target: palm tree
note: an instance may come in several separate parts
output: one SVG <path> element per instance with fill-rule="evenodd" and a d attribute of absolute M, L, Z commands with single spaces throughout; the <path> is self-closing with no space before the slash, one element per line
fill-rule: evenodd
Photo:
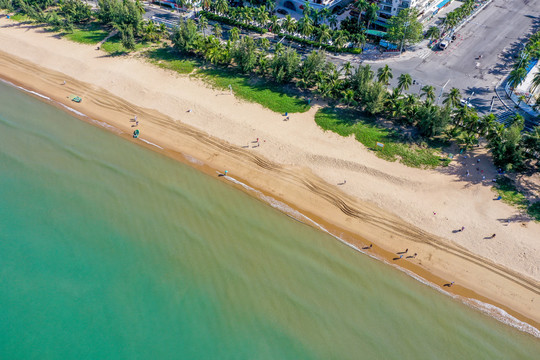
<path fill-rule="evenodd" d="M 255 12 L 257 21 L 261 27 L 265 27 L 269 19 L 267 9 L 266 11 L 266 6 L 263 5 L 263 6 L 256 8 L 255 7 Z"/>
<path fill-rule="evenodd" d="M 398 89 L 401 93 L 403 90 L 407 91 L 412 84 L 412 78 L 409 74 L 405 73 L 403 74 L 401 74 L 398 79 Z"/>
<path fill-rule="evenodd" d="M 329 26 L 330 24 L 331 28 L 335 30 L 337 26 L 338 23 L 338 19 L 336 15 L 331 15 L 328 21 L 329 21 Z"/>
<path fill-rule="evenodd" d="M 203 34 L 203 37 L 206 37 L 205 29 L 208 27 L 208 22 L 205 16 L 201 16 L 199 20 L 199 27 Z"/>
<path fill-rule="evenodd" d="M 329 27 L 325 24 L 324 24 L 320 26 L 318 34 L 318 41 L 321 43 L 328 43 L 328 42 L 331 38 L 331 31 Z"/>
<path fill-rule="evenodd" d="M 208 10 L 210 8 L 212 1 L 213 0 L 202 0 L 202 3 L 203 9 Z"/>
<path fill-rule="evenodd" d="M 168 30 L 165 24 L 164 23 L 160 23 L 159 28 L 159 32 L 163 35 L 161 36 L 166 36 L 164 35 L 168 34 Z"/>
<path fill-rule="evenodd" d="M 456 128 L 461 127 L 466 123 L 466 119 L 469 117 L 470 113 L 470 108 L 466 106 L 463 106 L 454 111 L 454 116 L 452 120 L 452 121 L 454 125 L 454 129 L 458 129 Z"/>
<path fill-rule="evenodd" d="M 215 3 L 215 9 L 218 14 L 223 15 L 227 13 L 229 8 L 228 1 L 226 0 L 216 0 Z"/>
<path fill-rule="evenodd" d="M 522 82 L 525 78 L 527 74 L 526 69 L 522 67 L 520 67 L 512 70 L 509 75 L 508 79 L 508 83 L 511 87 L 513 89 L 521 84 Z"/>
<path fill-rule="evenodd" d="M 361 48 L 366 41 L 366 37 L 364 33 L 357 33 L 351 35 L 351 39 L 355 47 L 360 48 Z"/>
<path fill-rule="evenodd" d="M 357 24 L 359 25 L 360 23 L 361 18 L 362 14 L 363 11 L 367 10 L 367 8 L 371 5 L 365 0 L 357 0 L 355 3 L 356 8 L 358 9 L 359 13 Z"/>
<path fill-rule="evenodd" d="M 445 94 L 445 99 L 443 100 L 443 104 L 445 104 L 448 106 L 455 108 L 460 104 L 461 97 L 460 90 L 456 88 L 452 88 L 449 93 Z"/>
<path fill-rule="evenodd" d="M 350 89 L 348 89 L 341 92 L 343 102 L 345 102 L 347 106 L 350 106 L 352 102 L 353 105 L 357 104 L 356 103 L 355 98 L 355 94 L 354 90 Z"/>
<path fill-rule="evenodd" d="M 490 133 L 497 123 L 497 119 L 495 115 L 493 114 L 489 114 L 485 116 L 479 121 L 477 131 L 480 136 L 484 136 Z"/>
<path fill-rule="evenodd" d="M 135 5 L 140 15 L 141 14 L 145 14 L 145 11 L 144 6 L 141 1 L 137 0 L 135 0 Z"/>
<path fill-rule="evenodd" d="M 386 64 L 384 67 L 378 69 L 377 74 L 378 82 L 384 85 L 388 85 L 390 79 L 394 78 L 393 77 L 392 71 L 390 67 Z"/>
<path fill-rule="evenodd" d="M 347 62 L 343 64 L 341 70 L 344 71 L 345 76 L 348 77 L 350 76 L 352 68 L 352 66 L 350 62 Z"/>
<path fill-rule="evenodd" d="M 239 14 L 241 21 L 247 24 L 251 23 L 253 17 L 252 16 L 253 12 L 253 8 L 247 7 L 241 7 L 240 10 Z"/>
<path fill-rule="evenodd" d="M 303 16 L 309 16 L 312 10 L 311 6 L 310 6 L 308 1 L 305 1 L 304 5 L 302 12 L 303 12 Z"/>
<path fill-rule="evenodd" d="M 426 85 L 422 87 L 421 92 L 422 90 L 421 96 L 425 96 L 426 98 L 426 100 L 428 100 L 432 102 L 435 100 L 435 89 L 433 86 L 429 85 Z"/>
<path fill-rule="evenodd" d="M 260 38 L 259 41 L 259 46 L 266 52 L 270 47 L 270 40 L 269 42 L 268 38 Z"/>
<path fill-rule="evenodd" d="M 380 9 L 377 4 L 373 3 L 372 3 L 367 7 L 366 12 L 367 24 L 366 28 L 369 29 L 369 27 L 372 21 L 375 21 L 378 17 L 378 12 Z"/>
<path fill-rule="evenodd" d="M 323 16 L 323 10 L 321 9 L 322 10 L 313 9 L 313 10 L 310 15 L 313 21 L 315 26 L 318 26 L 320 23 Z"/>
<path fill-rule="evenodd" d="M 214 26 L 214 34 L 216 38 L 220 39 L 222 34 L 222 29 L 220 24 L 218 23 L 217 22 Z"/>
<path fill-rule="evenodd" d="M 279 54 L 283 52 L 284 50 L 284 45 L 280 42 L 279 42 L 274 45 L 274 52 L 275 54 Z"/>
<path fill-rule="evenodd" d="M 405 99 L 405 111 L 409 118 L 409 121 L 411 124 L 416 113 L 418 105 L 418 99 L 416 95 L 414 94 L 409 94 Z"/>
<path fill-rule="evenodd" d="M 348 39 L 344 31 L 340 30 L 336 30 L 334 34 L 334 38 L 333 41 L 335 46 L 339 49 L 341 49 L 341 47 L 347 43 Z"/>
<path fill-rule="evenodd" d="M 151 41 L 149 42 L 155 41 L 159 39 L 159 35 L 157 29 L 154 22 L 152 21 L 148 21 L 145 26 L 144 24 L 143 27 L 143 33 L 144 31 L 143 39 L 146 41 Z"/>
<path fill-rule="evenodd" d="M 313 27 L 311 18 L 306 15 L 298 22 L 298 28 L 300 32 L 306 39 L 311 35 L 313 31 Z"/>
<path fill-rule="evenodd" d="M 289 15 L 291 14 L 287 14 L 284 21 L 284 26 L 287 32 L 292 35 L 296 29 L 296 21 Z"/>
<path fill-rule="evenodd" d="M 230 29 L 229 34 L 232 41 L 235 42 L 239 40 L 240 32 L 240 30 L 236 27 L 234 27 Z"/>
<path fill-rule="evenodd" d="M 440 29 L 436 26 L 431 26 L 427 31 L 425 36 L 431 40 L 432 40 L 436 39 L 440 37 Z"/>
<path fill-rule="evenodd" d="M 534 93 L 536 89 L 540 86 L 540 72 L 537 72 L 533 78 L 530 89 L 531 94 L 532 93 Z"/>
<path fill-rule="evenodd" d="M 269 20 L 270 26 L 270 31 L 271 31 L 276 34 L 279 33 L 280 29 L 280 23 L 278 18 L 276 15 L 272 15 Z"/>

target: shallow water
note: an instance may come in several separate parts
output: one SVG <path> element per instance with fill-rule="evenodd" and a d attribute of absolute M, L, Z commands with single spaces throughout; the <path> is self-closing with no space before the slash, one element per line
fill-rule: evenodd
<path fill-rule="evenodd" d="M 54 359 L 95 358 L 270 359 L 534 359 L 540 352 L 540 340 L 505 325 L 438 292 L 399 271 L 355 251 L 330 236 L 298 222 L 216 178 L 201 173 L 78 120 L 49 105 L 0 83 L 0 318 L 0 359 L 47 358 Z"/>

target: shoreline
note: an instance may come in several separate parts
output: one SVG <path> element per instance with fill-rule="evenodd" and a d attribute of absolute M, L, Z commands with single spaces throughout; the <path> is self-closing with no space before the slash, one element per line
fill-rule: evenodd
<path fill-rule="evenodd" d="M 141 133 L 149 148 L 196 168 L 211 176 L 215 176 L 217 169 L 228 169 L 231 177 L 265 195 L 287 205 L 326 229 L 330 234 L 358 250 L 370 243 L 375 244 L 368 254 L 399 268 L 403 271 L 410 272 L 430 283 L 435 289 L 446 291 L 441 284 L 455 280 L 457 284 L 448 289 L 448 293 L 465 299 L 471 298 L 499 307 L 516 318 L 538 329 L 540 316 L 533 303 L 540 301 L 538 282 L 490 261 L 446 240 L 440 239 L 369 203 L 352 198 L 344 192 L 318 176 L 310 168 L 279 164 L 240 146 L 221 140 L 154 110 L 137 106 L 94 85 L 77 80 L 65 74 L 39 67 L 15 56 L 0 52 L 0 62 L 4 65 L 0 71 L 0 76 L 17 85 L 49 97 L 67 112 L 66 105 L 79 112 L 76 117 L 88 121 L 92 119 L 114 127 L 123 132 L 120 136 L 132 141 L 127 120 L 135 110 L 144 126 Z M 90 89 L 81 104 L 72 103 L 63 95 L 73 87 L 81 89 Z M 395 250 L 410 248 L 412 253 L 419 252 L 417 259 L 393 261 Z M 68 87 L 63 87 L 58 80 L 63 78 L 68 80 Z M 249 193 L 240 183 L 232 185 Z M 531 298 L 532 303 L 527 304 L 524 297 Z M 197 160 L 191 162 L 185 155 Z"/>

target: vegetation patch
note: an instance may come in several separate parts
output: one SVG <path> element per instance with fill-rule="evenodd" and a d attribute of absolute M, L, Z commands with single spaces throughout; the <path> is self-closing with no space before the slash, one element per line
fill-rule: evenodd
<path fill-rule="evenodd" d="M 136 43 L 134 50 L 130 50 L 125 47 L 122 42 L 120 35 L 116 34 L 110 38 L 104 43 L 102 44 L 101 49 L 114 56 L 124 55 L 129 53 L 132 51 L 138 51 L 151 46 L 151 43 L 145 42 Z"/>
<path fill-rule="evenodd" d="M 22 22 L 23 21 L 28 21 L 33 22 L 33 21 L 28 15 L 21 13 L 16 13 L 12 15 L 10 15 L 10 19 L 16 21 Z"/>
<path fill-rule="evenodd" d="M 534 203 L 528 207 L 528 214 L 536 221 L 540 222 L 540 201 Z"/>
<path fill-rule="evenodd" d="M 96 44 L 102 41 L 108 35 L 108 31 L 103 29 L 98 23 L 93 22 L 89 24 L 89 25 L 74 29 L 74 31 L 65 35 L 66 38 L 72 41 L 85 44 Z"/>
<path fill-rule="evenodd" d="M 493 188 L 500 197 L 502 201 L 506 203 L 517 207 L 521 209 L 526 209 L 528 205 L 528 201 L 522 193 L 520 193 L 515 185 L 514 181 L 507 177 L 499 177 L 496 182 L 496 184 Z"/>
<path fill-rule="evenodd" d="M 523 210 L 526 210 L 529 216 L 531 216 L 535 221 L 540 221 L 540 202 L 536 202 L 532 204 L 527 199 L 519 190 L 515 185 L 514 181 L 507 177 L 499 177 L 497 180 L 493 190 L 500 196 L 502 201 Z"/>
<path fill-rule="evenodd" d="M 400 133 L 394 131 L 376 124 L 373 118 L 364 115 L 358 111 L 349 109 L 333 108 L 321 108 L 315 116 L 315 120 L 318 126 L 325 130 L 330 130 L 342 136 L 348 136 L 353 134 L 357 140 L 367 147 L 375 151 L 377 156 L 390 161 L 394 161 L 398 160 L 407 166 L 421 168 L 433 168 L 441 165 L 446 166 L 451 161 L 445 157 L 443 160 L 440 154 L 443 150 L 438 147 L 428 147 L 424 148 L 406 141 Z M 377 142 L 385 145 L 382 148 L 377 146 Z"/>
<path fill-rule="evenodd" d="M 194 60 L 190 59 L 185 59 L 179 58 L 180 56 L 177 52 L 169 48 L 161 47 L 163 48 L 159 48 L 150 50 L 145 53 L 150 62 L 162 68 L 169 69 L 181 74 L 187 74 L 192 73 L 198 63 Z"/>
<path fill-rule="evenodd" d="M 208 69 L 202 69 L 197 72 L 213 85 L 221 89 L 226 90 L 231 86 L 235 95 L 245 100 L 258 103 L 267 108 L 275 112 L 282 113 L 297 113 L 306 112 L 310 107 L 305 99 L 291 93 L 286 93 L 283 86 L 266 80 L 252 80 L 250 77 L 229 69 L 219 68 L 212 68 Z"/>

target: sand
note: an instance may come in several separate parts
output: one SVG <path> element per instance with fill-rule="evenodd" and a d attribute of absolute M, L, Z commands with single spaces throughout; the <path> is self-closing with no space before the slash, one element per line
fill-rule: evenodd
<path fill-rule="evenodd" d="M 0 18 L 0 77 L 24 87 L 46 95 L 89 116 L 112 125 L 127 139 L 133 130 L 129 119 L 137 114 L 142 138 L 161 147 L 150 147 L 216 176 L 216 171 L 229 170 L 229 175 L 299 210 L 358 249 L 373 243 L 373 248 L 367 251 L 388 262 L 419 275 L 441 289 L 464 298 L 474 298 L 500 307 L 520 319 L 540 329 L 540 224 L 528 221 L 514 208 L 494 199 L 490 183 L 496 173 L 485 150 L 481 148 L 465 159 L 459 155 L 449 168 L 430 170 L 415 169 L 380 159 L 353 138 L 345 138 L 320 130 L 313 120 L 319 104 L 304 114 L 290 114 L 290 120 L 259 105 L 245 102 L 224 91 L 212 89 L 200 80 L 158 68 L 135 57 L 111 57 L 94 47 L 70 42 L 37 27 L 17 23 Z M 397 253 L 409 248 L 408 255 L 419 254 L 414 258 L 395 259 Z M 71 94 L 82 96 L 83 102 L 77 105 L 67 98 Z M 453 287 L 442 287 L 451 281 L 456 281 Z M 260 147 L 253 144 L 256 138 L 260 139 Z M 466 231 L 456 233 L 463 225 Z M 472 176 L 464 176 L 467 168 Z"/>

